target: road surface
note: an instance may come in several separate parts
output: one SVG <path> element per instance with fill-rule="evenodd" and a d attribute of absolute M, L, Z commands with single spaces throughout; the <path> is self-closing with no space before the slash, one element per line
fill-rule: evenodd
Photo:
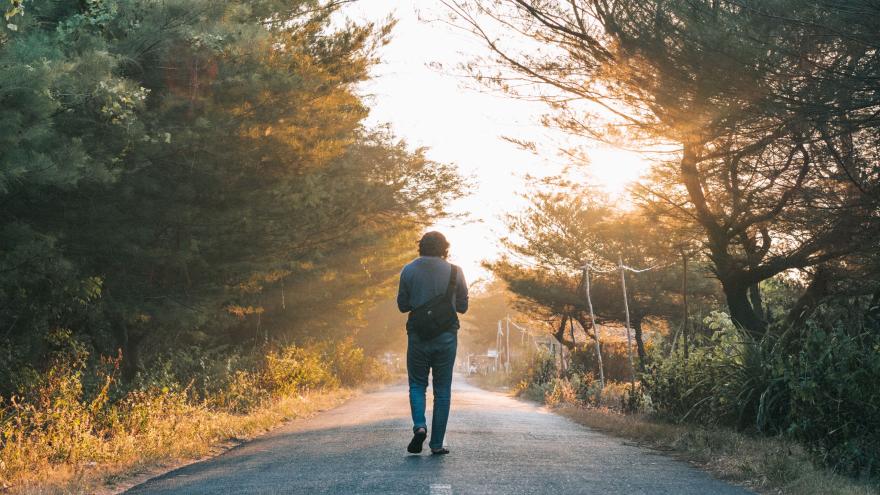
<path fill-rule="evenodd" d="M 751 492 L 721 482 L 685 463 L 646 449 L 624 444 L 622 440 L 595 432 L 536 405 L 472 387 L 457 376 L 453 392 L 453 405 L 446 443 L 452 454 L 432 457 L 426 443 L 423 455 L 408 455 L 405 449 L 411 435 L 406 388 L 401 385 L 357 397 L 339 407 L 306 420 L 295 421 L 210 460 L 183 467 L 130 489 L 129 494 L 213 494 L 242 493 L 265 494 L 420 494 L 433 495 L 470 494 L 696 494 L 743 495 Z"/>

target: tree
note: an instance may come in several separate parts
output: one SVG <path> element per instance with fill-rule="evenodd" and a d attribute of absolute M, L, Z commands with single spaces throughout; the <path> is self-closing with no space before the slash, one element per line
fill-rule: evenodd
<path fill-rule="evenodd" d="M 444 215 L 443 205 L 464 191 L 455 167 L 427 160 L 424 150 L 413 150 L 386 130 L 365 128 L 366 107 L 354 86 L 368 77 L 378 47 L 387 42 L 393 24 L 338 23 L 334 18 L 341 1 L 273 0 L 250 2 L 104 0 L 92 2 L 33 2 L 16 19 L 17 31 L 4 31 L 0 44 L 0 215 L 0 323 L 5 372 L 0 394 L 15 389 L 13 374 L 44 363 L 46 332 L 66 327 L 100 354 L 123 353 L 123 377 L 130 381 L 152 360 L 176 347 L 201 352 L 235 349 L 276 340 L 335 338 L 352 331 L 359 312 L 381 294 L 398 268 L 389 265 L 411 250 L 415 228 Z M 285 283 L 285 304 L 275 304 Z"/>
<path fill-rule="evenodd" d="M 592 327 L 585 301 L 582 269 L 586 263 L 592 265 L 591 282 L 592 301 L 598 323 L 625 322 L 624 306 L 620 275 L 616 265 L 620 256 L 627 265 L 652 269 L 639 274 L 627 273 L 627 286 L 631 317 L 640 363 L 644 363 L 646 355 L 642 329 L 644 320 L 651 317 L 671 321 L 680 318 L 681 290 L 681 272 L 677 262 L 680 239 L 668 238 L 642 210 L 618 211 L 588 188 L 555 183 L 554 188 L 563 187 L 562 192 L 538 192 L 526 212 L 509 218 L 511 237 L 504 240 L 510 255 L 489 266 L 528 307 L 537 307 L 543 319 L 559 322 L 554 335 L 562 343 L 573 348 L 574 342 L 565 342 L 565 322 L 569 319 L 576 319 L 584 329 Z M 692 276 L 691 293 L 697 299 L 707 300 L 714 292 L 714 286 L 707 280 Z"/>
<path fill-rule="evenodd" d="M 537 96 L 554 108 L 550 123 L 576 135 L 611 141 L 626 139 L 640 146 L 674 148 L 676 158 L 657 166 L 664 180 L 644 184 L 641 199 L 673 217 L 677 224 L 699 226 L 711 265 L 723 288 L 732 317 L 739 325 L 756 333 L 764 332 L 767 322 L 761 317 L 759 282 L 791 269 L 809 277 L 850 257 L 870 252 L 877 246 L 878 170 L 876 156 L 880 99 L 870 87 L 880 68 L 876 55 L 878 7 L 869 2 L 842 5 L 810 0 L 782 0 L 770 2 L 661 0 L 648 2 L 593 0 L 567 2 L 514 0 L 499 2 L 446 2 L 460 22 L 488 43 L 494 64 L 472 64 L 477 78 L 516 96 Z"/>

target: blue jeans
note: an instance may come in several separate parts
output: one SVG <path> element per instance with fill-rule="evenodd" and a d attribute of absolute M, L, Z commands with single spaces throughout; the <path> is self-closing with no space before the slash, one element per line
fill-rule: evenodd
<path fill-rule="evenodd" d="M 457 334 L 453 332 L 446 332 L 430 340 L 423 340 L 413 332 L 408 335 L 407 364 L 410 402 L 414 433 L 419 428 L 427 428 L 425 413 L 429 370 L 432 371 L 434 400 L 431 434 L 429 445 L 431 449 L 442 449 L 450 409 L 452 376 L 457 346 Z"/>

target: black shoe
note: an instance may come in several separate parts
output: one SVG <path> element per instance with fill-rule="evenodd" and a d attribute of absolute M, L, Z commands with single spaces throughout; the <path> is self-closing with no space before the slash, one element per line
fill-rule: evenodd
<path fill-rule="evenodd" d="M 417 454 L 422 452 L 423 448 L 423 444 L 427 437 L 427 433 L 426 430 L 420 430 L 415 432 L 413 437 L 406 450 L 410 453 Z"/>
<path fill-rule="evenodd" d="M 447 448 L 442 448 L 437 450 L 431 449 L 432 453 L 432 455 L 445 455 L 450 453 L 450 452 Z"/>

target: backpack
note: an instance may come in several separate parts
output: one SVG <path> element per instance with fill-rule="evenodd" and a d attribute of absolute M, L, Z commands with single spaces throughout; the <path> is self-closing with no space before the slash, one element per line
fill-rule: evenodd
<path fill-rule="evenodd" d="M 409 318 L 411 327 L 422 340 L 430 340 L 451 329 L 458 319 L 453 302 L 453 295 L 456 289 L 458 266 L 451 265 L 450 279 L 445 293 L 438 295 L 411 311 Z"/>

